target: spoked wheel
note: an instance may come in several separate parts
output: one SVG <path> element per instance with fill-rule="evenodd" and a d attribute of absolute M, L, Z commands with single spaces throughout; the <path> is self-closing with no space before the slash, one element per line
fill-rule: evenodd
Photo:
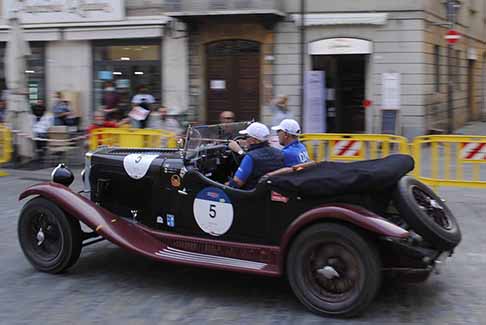
<path fill-rule="evenodd" d="M 400 180 L 394 195 L 394 201 L 403 219 L 410 225 L 413 230 L 419 234 L 433 246 L 438 249 L 449 250 L 457 246 L 461 240 L 461 234 L 460 229 L 455 217 L 442 200 L 427 186 L 412 177 L 406 176 Z"/>
<path fill-rule="evenodd" d="M 428 217 L 445 230 L 450 231 L 452 228 L 452 223 L 446 213 L 444 209 L 434 198 L 419 187 L 414 186 L 412 189 L 412 193 L 415 200 L 421 209 L 425 212 Z"/>
<path fill-rule="evenodd" d="M 63 211 L 52 202 L 43 198 L 39 197 L 33 199 L 26 204 L 22 210 L 18 224 L 18 234 L 21 247 L 25 255 L 31 264 L 37 269 L 44 272 L 53 273 L 59 273 L 71 266 L 76 262 L 80 255 L 82 243 L 81 231 L 79 222 L 65 215 Z"/>
<path fill-rule="evenodd" d="M 374 246 L 351 228 L 338 224 L 317 224 L 302 232 L 295 240 L 290 249 L 287 260 L 287 271 L 290 284 L 298 299 L 310 310 L 319 314 L 329 316 L 351 317 L 363 312 L 376 294 L 381 282 L 381 265 L 379 257 Z"/>

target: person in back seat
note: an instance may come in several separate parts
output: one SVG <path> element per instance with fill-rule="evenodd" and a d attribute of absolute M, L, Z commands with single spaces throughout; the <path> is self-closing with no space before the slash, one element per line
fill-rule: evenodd
<path fill-rule="evenodd" d="M 250 189 L 255 187 L 261 177 L 267 173 L 284 167 L 284 157 L 282 151 L 270 146 L 268 142 L 270 133 L 268 128 L 263 123 L 255 122 L 248 126 L 246 130 L 241 130 L 239 134 L 244 134 L 248 135 L 247 143 L 249 148 L 234 176 L 227 184 L 232 187 L 246 189 Z M 230 141 L 229 148 L 233 151 L 243 155 L 243 150 L 236 141 Z"/>
<path fill-rule="evenodd" d="M 284 162 L 286 167 L 291 167 L 295 165 L 305 163 L 310 161 L 308 153 L 304 145 L 299 141 L 298 137 L 301 132 L 300 126 L 296 120 L 290 119 L 285 119 L 281 121 L 279 125 L 271 127 L 273 128 L 271 129 L 277 131 L 277 133 L 280 145 L 284 146 L 282 150 L 284 157 Z"/>

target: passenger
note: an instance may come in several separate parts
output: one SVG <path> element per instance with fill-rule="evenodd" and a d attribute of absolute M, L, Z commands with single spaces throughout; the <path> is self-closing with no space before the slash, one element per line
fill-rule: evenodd
<path fill-rule="evenodd" d="M 277 131 L 279 143 L 283 146 L 282 150 L 284 157 L 284 162 L 286 167 L 291 167 L 298 164 L 305 163 L 310 161 L 310 159 L 305 146 L 299 141 L 298 137 L 301 132 L 298 122 L 292 119 L 285 119 L 280 122 L 280 124 L 272 127 L 272 130 Z"/>
<path fill-rule="evenodd" d="M 267 173 L 284 167 L 284 157 L 281 151 L 270 146 L 268 142 L 270 131 L 263 123 L 255 122 L 248 126 L 246 130 L 242 130 L 238 133 L 248 135 L 247 143 L 249 147 L 247 152 L 243 159 L 234 176 L 227 184 L 232 187 L 246 189 L 250 189 L 255 187 L 261 177 Z M 241 155 L 244 153 L 239 144 L 235 141 L 231 140 L 228 147 L 233 151 Z"/>

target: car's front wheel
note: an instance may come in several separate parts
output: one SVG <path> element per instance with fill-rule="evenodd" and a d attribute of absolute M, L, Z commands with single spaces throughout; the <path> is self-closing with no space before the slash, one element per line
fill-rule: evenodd
<path fill-rule="evenodd" d="M 61 209 L 52 202 L 42 197 L 38 197 L 29 201 L 24 207 L 21 212 L 18 223 L 18 234 L 20 245 L 25 255 L 31 264 L 37 269 L 44 272 L 53 273 L 58 273 L 63 271 L 73 265 L 79 257 L 82 246 L 82 234 L 79 222 L 71 217 L 66 215 Z"/>
<path fill-rule="evenodd" d="M 294 241 L 289 251 L 286 265 L 289 282 L 296 296 L 307 308 L 316 313 L 324 316 L 347 317 L 355 316 L 362 312 L 374 298 L 379 288 L 382 279 L 380 258 L 375 247 L 372 243 L 350 227 L 341 224 L 323 223 L 314 225 L 302 232 Z"/>

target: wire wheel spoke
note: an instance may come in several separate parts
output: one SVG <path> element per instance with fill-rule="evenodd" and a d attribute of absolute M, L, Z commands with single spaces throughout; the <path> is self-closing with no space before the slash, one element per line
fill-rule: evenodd
<path fill-rule="evenodd" d="M 424 191 L 417 187 L 414 187 L 412 191 L 414 198 L 419 206 L 425 213 L 431 219 L 438 225 L 442 228 L 446 230 L 451 230 L 452 228 L 450 220 L 448 217 L 446 212 L 440 204 L 434 198 Z"/>

